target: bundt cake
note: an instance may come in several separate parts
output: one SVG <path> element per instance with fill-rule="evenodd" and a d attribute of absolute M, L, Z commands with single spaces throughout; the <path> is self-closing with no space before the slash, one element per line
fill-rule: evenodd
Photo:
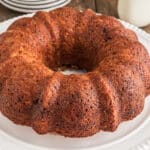
<path fill-rule="evenodd" d="M 7 31 L 0 35 L 0 110 L 4 115 L 17 124 L 31 126 L 34 130 L 40 134 L 52 132 L 58 133 L 65 136 L 72 137 L 84 137 L 92 135 L 102 130 L 107 131 L 115 131 L 120 123 L 124 121 L 130 120 L 137 116 L 143 109 L 145 97 L 150 93 L 150 74 L 149 70 L 150 66 L 149 54 L 142 44 L 138 40 L 136 34 L 132 31 L 124 27 L 119 21 L 112 17 L 102 15 L 98 16 L 92 10 L 88 9 L 83 12 L 80 12 L 73 8 L 65 7 L 49 12 L 37 12 L 32 18 L 28 17 L 20 19 L 15 22 L 9 27 Z M 56 69 L 64 65 L 75 65 L 82 69 L 86 69 L 87 72 L 83 74 L 77 74 L 65 75 Z"/>

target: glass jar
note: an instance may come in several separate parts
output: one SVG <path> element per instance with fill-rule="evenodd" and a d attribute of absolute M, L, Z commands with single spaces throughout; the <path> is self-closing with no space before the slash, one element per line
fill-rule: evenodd
<path fill-rule="evenodd" d="M 150 0 L 119 0 L 118 3 L 118 13 L 120 18 L 133 24 L 140 27 L 148 25 L 150 22 Z"/>

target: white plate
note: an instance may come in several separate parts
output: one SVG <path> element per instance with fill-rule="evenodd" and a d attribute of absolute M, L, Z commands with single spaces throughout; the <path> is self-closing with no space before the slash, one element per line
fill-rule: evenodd
<path fill-rule="evenodd" d="M 52 2 L 56 0 L 18 0 L 21 1 L 25 1 L 29 2 L 34 1 L 34 2 L 43 1 L 48 1 Z"/>
<path fill-rule="evenodd" d="M 1 0 L 4 2 L 15 7 L 26 8 L 39 8 L 52 7 L 56 5 L 59 5 L 64 3 L 65 2 L 67 1 L 65 0 L 56 0 L 52 2 L 44 1 L 32 2 L 32 1 L 24 3 L 20 2 L 22 1 L 18 2 L 15 2 L 11 0 Z"/>
<path fill-rule="evenodd" d="M 56 1 L 56 4 L 55 2 L 53 3 L 46 3 L 38 5 L 26 4 L 21 4 L 15 3 L 9 0 L 2 0 L 2 2 L 6 3 L 6 4 L 11 6 L 14 7 L 22 9 L 36 9 L 34 10 L 39 9 L 43 9 L 53 7 L 57 5 L 58 5 L 58 6 L 63 4 L 67 1 L 66 0 L 60 1 Z"/>
<path fill-rule="evenodd" d="M 1 4 L 8 8 L 13 10 L 16 11 L 20 12 L 29 13 L 35 12 L 41 10 L 43 10 L 48 11 L 53 10 L 57 8 L 59 8 L 65 6 L 69 3 L 70 3 L 71 0 L 56 1 L 58 2 L 54 4 L 53 3 L 51 4 L 50 2 L 50 5 L 33 6 L 29 5 L 28 6 L 26 5 L 21 6 L 23 5 L 17 5 L 13 3 L 14 4 L 9 4 L 13 2 L 11 2 L 7 0 L 8 1 L 4 0 L 1 0 Z"/>
<path fill-rule="evenodd" d="M 143 150 L 148 147 L 150 146 L 149 138 L 150 136 L 150 97 L 147 97 L 147 100 L 145 102 L 145 106 L 143 112 L 137 117 L 134 120 L 126 122 L 120 124 L 119 128 L 113 133 L 106 132 L 102 132 L 98 133 L 93 136 L 85 138 L 66 138 L 62 136 L 50 134 L 44 135 L 39 135 L 34 132 L 30 127 L 27 127 L 16 125 L 0 114 L 0 148 L 9 150 L 13 148 L 16 150 L 17 149 L 34 149 L 47 150 L 45 149 L 53 150 L 60 149 L 64 150 L 69 149 L 69 150 L 74 149 L 79 150 L 83 149 L 98 150 L 111 150 L 109 149 L 114 150 L 118 149 L 127 150 L 131 148 L 134 149 L 136 145 L 140 144 L 139 145 L 136 149 Z M 140 41 L 144 44 L 146 48 L 150 50 L 150 35 L 132 25 L 129 24 L 122 21 L 122 22 L 126 27 L 134 30 L 137 34 Z M 0 33 L 4 32 L 7 28 L 13 21 L 17 19 L 18 18 L 15 18 L 4 22 L 0 24 Z"/>
<path fill-rule="evenodd" d="M 57 2 L 63 1 L 65 0 L 44 0 L 40 1 L 42 0 L 31 1 L 27 1 L 13 0 L 9 0 L 15 3 L 13 4 L 17 3 L 18 4 L 29 4 L 34 5 L 43 4 L 47 4 L 52 3 L 55 4 L 53 3 L 57 4 Z"/>

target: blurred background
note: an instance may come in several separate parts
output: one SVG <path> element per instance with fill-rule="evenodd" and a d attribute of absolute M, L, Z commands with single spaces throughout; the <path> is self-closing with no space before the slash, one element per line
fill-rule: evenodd
<path fill-rule="evenodd" d="M 25 13 L 28 13 L 36 11 L 40 9 L 40 6 L 45 6 L 46 10 L 51 10 L 58 7 L 67 6 L 71 6 L 76 8 L 80 10 L 84 10 L 85 9 L 90 8 L 95 11 L 102 14 L 114 16 L 121 19 L 140 27 L 149 33 L 150 33 L 150 0 L 64 0 L 31 0 L 0 0 L 0 22 L 1 22 L 10 18 L 12 18 L 21 15 Z M 26 6 L 28 8 L 24 9 L 23 8 L 21 8 Z M 32 8 L 34 8 L 34 7 L 38 9 L 37 10 Z M 48 2 L 44 4 L 44 1 Z M 61 4 L 58 3 L 61 2 Z M 32 6 L 34 3 L 33 7 Z"/>

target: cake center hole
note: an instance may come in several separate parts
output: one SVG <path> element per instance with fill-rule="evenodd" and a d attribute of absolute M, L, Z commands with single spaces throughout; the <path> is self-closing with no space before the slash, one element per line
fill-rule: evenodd
<path fill-rule="evenodd" d="M 56 68 L 56 71 L 60 71 L 61 72 L 65 75 L 76 74 L 83 74 L 87 72 L 86 69 L 79 68 L 78 66 L 67 64 L 69 65 L 63 65 L 59 67 Z"/>

